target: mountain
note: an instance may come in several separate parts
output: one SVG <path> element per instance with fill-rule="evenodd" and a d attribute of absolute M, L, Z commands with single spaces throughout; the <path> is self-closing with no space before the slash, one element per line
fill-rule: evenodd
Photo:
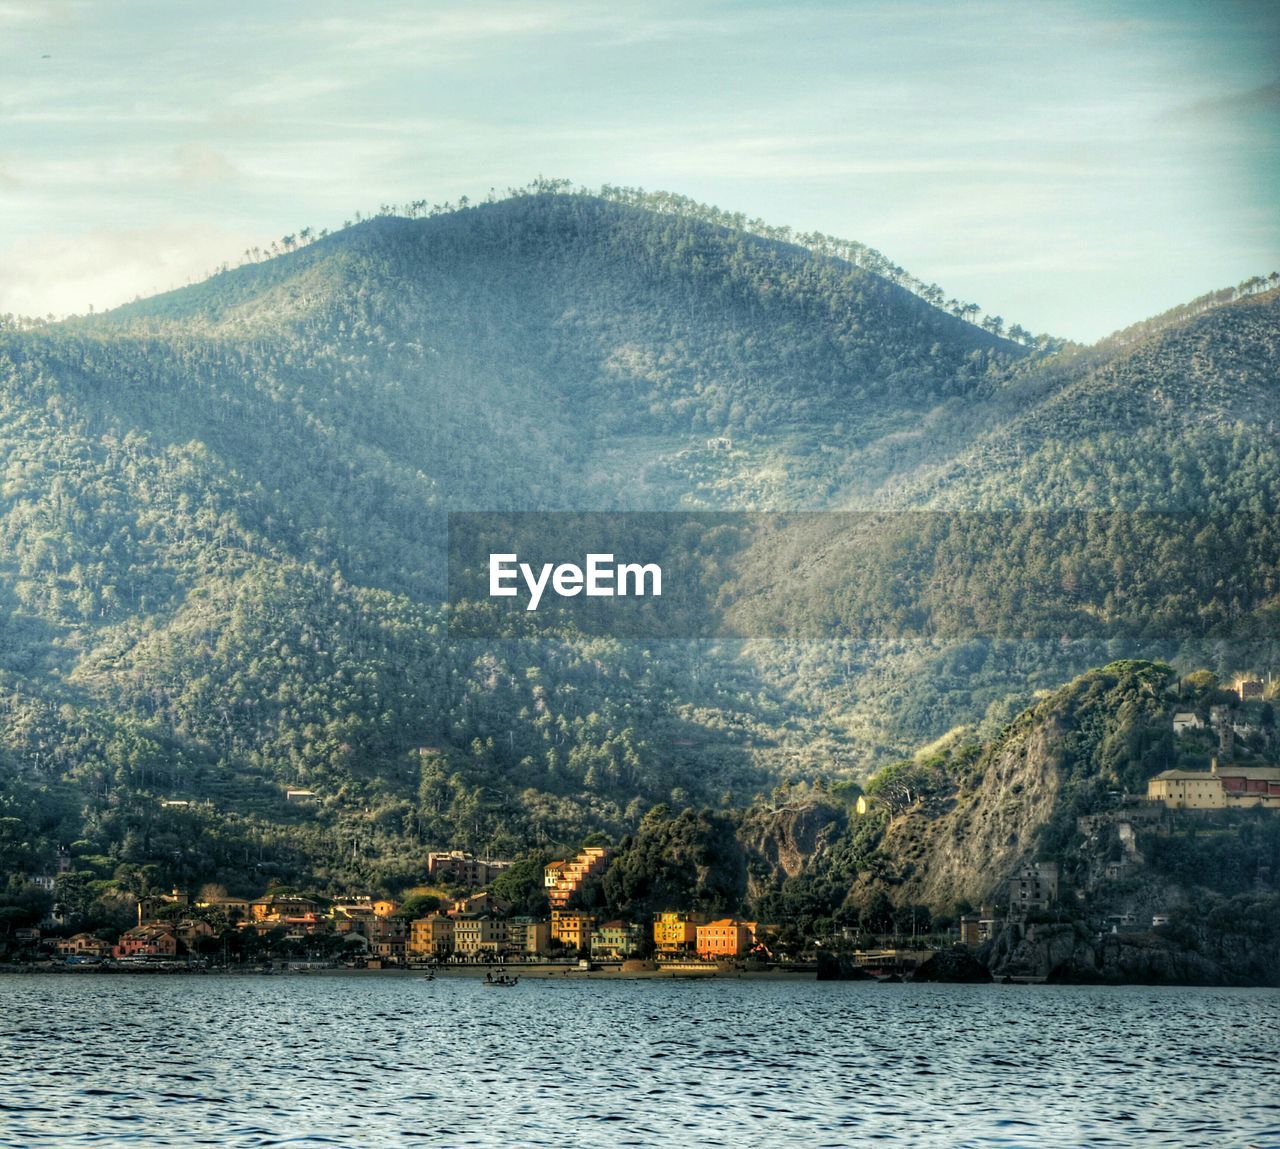
<path fill-rule="evenodd" d="M 1179 680 L 1169 666 L 1141 661 L 1121 661 L 1087 672 L 1030 707 L 987 742 L 953 740 L 877 772 L 856 809 L 838 788 L 784 789 L 741 819 L 737 832 L 748 871 L 760 877 L 744 892 L 765 919 L 796 924 L 803 936 L 825 936 L 848 930 L 928 933 L 984 906 L 997 927 L 977 956 L 995 975 L 1071 981 L 1280 985 L 1280 820 L 1269 810 L 1179 811 L 1142 802 L 1148 779 L 1175 764 L 1204 769 L 1190 741 L 1216 746 L 1216 735 L 1175 738 L 1170 719 L 1175 708 L 1207 713 L 1215 706 L 1238 711 L 1239 700 L 1204 673 Z M 1037 862 L 1055 866 L 1060 894 L 1052 906 L 1020 910 L 1009 890 L 1010 879 Z M 1126 927 L 1103 935 L 1098 928 L 1109 921 Z M 1274 726 L 1262 736 L 1274 756 Z"/>
<path fill-rule="evenodd" d="M 89 318 L 0 331 L 0 769 L 5 873 L 39 870 L 61 843 L 105 882 L 121 867 L 160 866 L 166 881 L 254 884 L 269 874 L 397 888 L 419 873 L 424 850 L 445 845 L 504 853 L 574 844 L 593 829 L 620 839 L 657 806 L 767 809 L 777 784 L 847 783 L 959 725 L 992 735 L 1035 693 L 1115 656 L 1122 640 L 1148 654 L 1233 665 L 1233 649 L 1172 651 L 1134 629 L 1038 644 L 946 634 L 872 644 L 829 641 L 627 643 L 576 636 L 480 642 L 450 636 L 443 598 L 445 513 L 470 509 L 1160 508 L 1274 513 L 1277 292 L 1262 285 L 1091 350 L 1002 337 L 938 306 L 940 294 L 855 246 L 770 232 L 672 199 L 550 191 L 419 219 L 380 217 L 185 289 Z M 789 586 L 760 550 L 744 557 L 743 585 Z M 796 610 L 825 618 L 840 584 L 798 599 Z M 888 584 L 895 569 L 885 555 L 861 585 Z M 316 806 L 286 803 L 286 786 L 315 790 Z M 1272 592 L 1264 579 L 1244 610 L 1264 610 Z M 997 576 L 986 571 L 966 593 L 979 600 Z"/>

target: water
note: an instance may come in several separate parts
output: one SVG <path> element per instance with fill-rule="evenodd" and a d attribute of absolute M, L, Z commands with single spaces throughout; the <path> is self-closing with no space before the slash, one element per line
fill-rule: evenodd
<path fill-rule="evenodd" d="M 0 1146 L 31 1149 L 54 1146 L 386 1147 L 399 1146 L 773 1146 L 844 1147 L 877 1141 L 916 1146 L 1280 1146 L 1280 992 L 1261 990 L 912 985 L 750 981 L 523 981 L 514 989 L 487 990 L 473 979 L 380 976 L 244 977 L 2 975 L 0 984 Z"/>

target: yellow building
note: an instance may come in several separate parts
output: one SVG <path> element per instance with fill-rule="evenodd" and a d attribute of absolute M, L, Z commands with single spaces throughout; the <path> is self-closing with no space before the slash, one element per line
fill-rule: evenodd
<path fill-rule="evenodd" d="M 283 895 L 267 895 L 249 903 L 252 920 L 256 922 L 273 922 L 285 919 L 300 918 L 316 914 L 320 906 L 313 900 L 301 896 Z"/>
<path fill-rule="evenodd" d="M 654 915 L 653 935 L 657 952 L 671 954 L 695 950 L 697 942 L 697 927 L 706 923 L 706 915 L 699 913 L 685 913 L 677 911 L 665 911 Z"/>
<path fill-rule="evenodd" d="M 447 956 L 454 950 L 454 922 L 444 915 L 436 914 L 414 920 L 410 926 L 410 935 L 408 953 L 411 960 L 425 960 L 435 957 Z"/>
<path fill-rule="evenodd" d="M 551 937 L 567 947 L 576 949 L 584 953 L 589 951 L 591 938 L 596 922 L 593 916 L 579 912 L 556 909 L 552 911 L 551 926 Z"/>
<path fill-rule="evenodd" d="M 1228 764 L 1220 767 L 1215 761 L 1210 771 L 1168 770 L 1148 780 L 1148 800 L 1162 802 L 1167 808 L 1202 810 L 1257 807 L 1280 809 L 1280 767 L 1245 767 Z"/>
<path fill-rule="evenodd" d="M 197 906 L 219 910 L 226 916 L 228 924 L 237 925 L 251 919 L 249 899 L 230 897 L 213 897 L 207 900 L 197 902 Z"/>
<path fill-rule="evenodd" d="M 460 955 L 473 956 L 486 953 L 496 955 L 506 952 L 508 945 L 508 923 L 503 919 L 483 915 L 456 918 L 454 922 L 454 951 Z"/>

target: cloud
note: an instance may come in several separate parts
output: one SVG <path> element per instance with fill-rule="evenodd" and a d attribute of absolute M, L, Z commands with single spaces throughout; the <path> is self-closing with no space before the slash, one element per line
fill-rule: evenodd
<path fill-rule="evenodd" d="M 1164 119 L 1178 121 L 1187 119 L 1213 120 L 1262 111 L 1280 110 L 1280 79 L 1262 86 L 1198 100 L 1166 113 Z"/>
<path fill-rule="evenodd" d="M 0 253 L 0 313 L 68 315 L 109 308 L 199 279 L 255 243 L 261 243 L 261 237 L 214 227 L 170 227 L 120 230 L 98 229 L 80 235 L 44 234 L 22 238 Z"/>
<path fill-rule="evenodd" d="M 326 38 L 347 53 L 387 52 L 399 55 L 410 49 L 417 55 L 425 46 L 456 47 L 466 44 L 484 45 L 496 38 L 508 38 L 542 34 L 579 23 L 581 18 L 568 9 L 542 5 L 538 11 L 485 12 L 470 8 L 424 15 L 416 13 L 414 19 L 377 20 L 336 17 L 321 20 L 308 27 L 308 34 Z"/>
<path fill-rule="evenodd" d="M 66 23 L 74 16 L 75 12 L 82 5 L 63 0 L 0 0 L 0 24 L 25 25 L 52 23 Z"/>
<path fill-rule="evenodd" d="M 230 182 L 238 178 L 241 172 L 220 152 L 207 146 L 188 144 L 177 149 L 177 174 L 180 181 L 188 186 L 199 187 Z"/>

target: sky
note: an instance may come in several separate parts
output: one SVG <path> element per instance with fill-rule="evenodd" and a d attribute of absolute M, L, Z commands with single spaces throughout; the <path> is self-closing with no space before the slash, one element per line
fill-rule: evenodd
<path fill-rule="evenodd" d="M 1269 0 L 960 2 L 731 3 L 702 0 L 363 3 L 134 0 L 0 0 L 0 313 L 61 315 L 102 309 L 197 279 L 247 249 L 308 226 L 333 228 L 384 203 L 477 199 L 542 176 L 667 190 L 803 231 L 816 230 L 871 245 L 920 278 L 1032 330 L 1089 341 L 1207 291 L 1280 268 L 1280 5 Z"/>

